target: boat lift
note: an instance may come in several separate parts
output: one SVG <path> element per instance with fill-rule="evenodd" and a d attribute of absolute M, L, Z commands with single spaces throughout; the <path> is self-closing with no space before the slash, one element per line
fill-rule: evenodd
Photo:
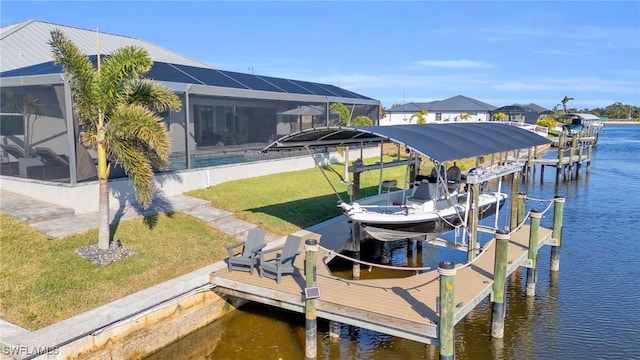
<path fill-rule="evenodd" d="M 383 126 L 347 127 L 328 127 L 307 129 L 286 135 L 263 149 L 263 151 L 322 148 L 356 145 L 380 145 L 387 142 L 404 145 L 411 152 L 423 156 L 439 164 L 454 160 L 497 154 L 548 144 L 550 140 L 542 136 L 519 128 L 492 122 L 480 122 L 476 123 L 457 123 Z M 514 200 L 518 195 L 517 173 L 524 167 L 516 161 L 498 166 L 485 169 L 478 167 L 467 175 L 466 181 L 472 194 L 467 199 L 475 205 L 474 198 L 480 193 L 480 184 L 497 179 L 500 188 L 503 177 L 512 174 L 512 219 L 515 211 Z M 359 174 L 364 171 L 412 164 L 413 157 L 407 160 L 399 160 L 385 164 L 381 162 L 369 166 L 356 161 L 351 167 L 354 177 L 350 193 L 353 201 L 359 196 Z M 477 232 L 485 229 L 478 226 L 478 211 L 471 211 L 464 223 L 472 224 L 468 229 L 469 239 L 467 246 L 468 259 L 472 260 L 477 255 Z M 357 223 L 353 225 L 353 248 L 355 257 L 359 259 L 360 227 Z M 382 180 L 381 176 L 378 193 L 381 194 Z M 354 278 L 356 273 L 354 262 Z M 414 179 L 414 175 L 408 177 Z"/>

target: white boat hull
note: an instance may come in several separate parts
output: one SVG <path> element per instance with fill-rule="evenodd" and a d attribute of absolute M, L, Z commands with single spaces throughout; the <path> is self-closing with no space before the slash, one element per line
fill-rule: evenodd
<path fill-rule="evenodd" d="M 354 222 L 360 223 L 365 231 L 372 237 L 383 241 L 387 241 L 418 237 L 429 240 L 454 229 L 463 223 L 467 207 L 466 194 L 453 194 L 450 201 L 446 199 L 438 200 L 431 200 L 415 203 L 406 200 L 404 205 L 387 205 L 384 201 L 367 205 L 362 205 L 355 203 L 351 205 L 345 204 L 341 205 L 346 216 Z M 507 195 L 503 193 L 484 193 L 479 196 L 478 207 L 478 215 L 480 219 L 496 214 L 496 206 L 501 207 L 507 199 Z"/>

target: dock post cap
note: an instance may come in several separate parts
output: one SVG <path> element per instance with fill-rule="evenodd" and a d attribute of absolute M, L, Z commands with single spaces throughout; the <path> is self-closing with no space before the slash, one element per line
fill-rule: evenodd
<path fill-rule="evenodd" d="M 541 210 L 537 209 L 532 209 L 530 212 L 532 218 L 536 218 L 539 219 L 541 218 L 543 214 L 542 214 Z"/>
<path fill-rule="evenodd" d="M 556 195 L 553 200 L 555 201 L 553 202 L 557 202 L 560 203 L 565 202 L 565 197 L 562 195 Z"/>
<path fill-rule="evenodd" d="M 504 229 L 500 229 L 496 231 L 496 240 L 507 239 L 511 238 L 510 237 L 510 233 L 508 230 Z"/>
<path fill-rule="evenodd" d="M 443 261 L 439 263 L 438 267 L 438 271 L 440 275 L 448 276 L 452 276 L 456 274 L 456 270 L 455 265 L 453 262 L 447 261 Z"/>
<path fill-rule="evenodd" d="M 305 250 L 308 251 L 318 251 L 319 248 L 317 239 L 310 238 L 312 239 L 306 239 L 305 242 Z"/>

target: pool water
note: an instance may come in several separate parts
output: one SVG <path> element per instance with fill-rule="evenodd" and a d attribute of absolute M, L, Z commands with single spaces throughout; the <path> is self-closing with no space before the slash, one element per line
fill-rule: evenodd
<path fill-rule="evenodd" d="M 191 160 L 191 168 L 199 168 L 242 163 L 261 160 L 261 158 L 238 153 L 233 154 L 214 154 L 192 155 Z M 186 164 L 185 157 L 175 157 L 170 160 L 169 170 L 181 170 L 186 169 Z"/>

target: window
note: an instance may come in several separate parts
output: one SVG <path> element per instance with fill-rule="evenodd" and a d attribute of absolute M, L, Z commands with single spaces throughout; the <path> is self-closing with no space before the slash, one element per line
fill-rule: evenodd
<path fill-rule="evenodd" d="M 442 121 L 442 113 L 436 113 L 435 116 L 435 121 Z"/>

